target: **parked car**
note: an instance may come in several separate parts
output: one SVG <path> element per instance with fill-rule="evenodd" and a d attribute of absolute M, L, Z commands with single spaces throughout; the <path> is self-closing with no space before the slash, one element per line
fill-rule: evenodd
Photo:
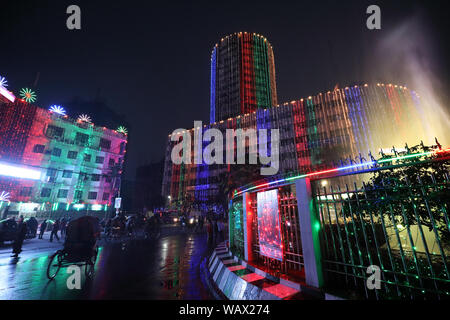
<path fill-rule="evenodd" d="M 0 243 L 2 243 L 5 241 L 14 241 L 17 231 L 17 222 L 14 220 L 9 218 L 0 221 Z"/>

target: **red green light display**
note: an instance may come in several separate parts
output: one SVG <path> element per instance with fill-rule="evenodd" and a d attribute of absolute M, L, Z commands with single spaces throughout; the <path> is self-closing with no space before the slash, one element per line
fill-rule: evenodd
<path fill-rule="evenodd" d="M 278 203 L 278 189 L 267 191 L 257 193 L 257 209 L 258 231 L 260 253 L 264 256 L 278 260 L 283 260 L 283 243 L 280 228 L 280 219 Z"/>
<path fill-rule="evenodd" d="M 26 88 L 22 88 L 20 92 L 20 97 L 24 100 L 29 103 L 32 103 L 36 101 L 37 97 L 35 92 L 30 89 Z"/>

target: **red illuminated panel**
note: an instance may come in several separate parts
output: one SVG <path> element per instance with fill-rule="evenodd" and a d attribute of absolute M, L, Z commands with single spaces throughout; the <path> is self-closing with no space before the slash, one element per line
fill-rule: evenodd
<path fill-rule="evenodd" d="M 257 193 L 257 207 L 258 227 L 258 231 L 260 250 L 260 254 L 278 260 L 282 261 L 283 256 L 282 242 L 280 228 L 280 219 L 278 205 L 278 189 L 267 191 Z"/>

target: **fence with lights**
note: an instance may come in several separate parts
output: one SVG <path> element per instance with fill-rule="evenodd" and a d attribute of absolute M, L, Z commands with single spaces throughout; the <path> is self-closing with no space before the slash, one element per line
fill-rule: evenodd
<path fill-rule="evenodd" d="M 394 148 L 390 154 L 380 153 L 382 157 L 376 161 L 370 153 L 366 162 L 360 155 L 360 161 L 342 161 L 342 166 L 331 169 L 303 174 L 273 177 L 240 188 L 234 191 L 230 201 L 230 247 L 234 255 L 271 274 L 316 287 L 346 297 L 375 299 L 410 298 L 437 299 L 450 298 L 450 277 L 448 261 L 450 250 L 450 221 L 449 217 L 450 195 L 450 149 L 445 149 L 436 141 L 436 146 L 426 147 L 422 143 L 411 148 L 407 146 L 400 152 Z M 366 284 L 367 278 L 372 274 L 366 272 L 370 265 L 377 265 L 381 271 L 381 289 L 371 291 Z"/>

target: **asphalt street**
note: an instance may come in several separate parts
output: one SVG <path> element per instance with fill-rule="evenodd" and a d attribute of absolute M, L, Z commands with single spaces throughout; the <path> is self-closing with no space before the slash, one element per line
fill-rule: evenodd
<path fill-rule="evenodd" d="M 182 299 L 214 299 L 203 283 L 200 274 L 200 265 L 202 261 L 212 250 L 207 245 L 205 233 L 191 233 L 182 231 L 178 228 L 164 229 L 159 239 L 148 241 L 141 239 L 125 239 L 109 241 L 101 240 L 99 244 L 99 252 L 95 267 L 94 277 L 88 279 L 82 271 L 81 289 L 69 289 L 67 285 L 69 274 L 66 268 L 62 268 L 54 280 L 48 281 L 46 271 L 50 255 L 63 246 L 63 241 L 49 242 L 49 233 L 45 234 L 43 240 L 37 238 L 24 241 L 23 250 L 18 259 L 11 258 L 11 245 L 7 243 L 0 247 L 0 299 L 51 299 Z"/>

